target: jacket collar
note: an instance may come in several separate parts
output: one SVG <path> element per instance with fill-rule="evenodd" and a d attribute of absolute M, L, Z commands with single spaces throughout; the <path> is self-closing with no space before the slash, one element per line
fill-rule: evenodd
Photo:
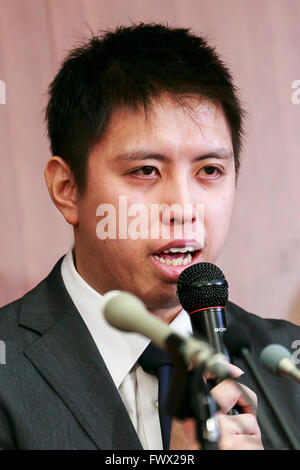
<path fill-rule="evenodd" d="M 24 353 L 40 373 L 66 404 L 99 449 L 143 449 L 118 392 L 99 352 L 86 326 L 71 299 L 63 283 L 60 270 L 62 257 L 55 266 L 49 276 L 31 291 L 25 295 L 22 301 L 19 314 L 19 325 L 39 333 L 40 337 L 36 341 L 25 348 Z"/>

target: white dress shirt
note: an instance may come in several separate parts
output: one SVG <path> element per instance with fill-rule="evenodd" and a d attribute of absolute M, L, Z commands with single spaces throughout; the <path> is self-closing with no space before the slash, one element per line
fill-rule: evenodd
<path fill-rule="evenodd" d="M 159 450 L 163 449 L 158 410 L 158 381 L 156 377 L 146 373 L 136 361 L 150 342 L 147 338 L 137 333 L 122 332 L 110 326 L 106 321 L 102 313 L 102 295 L 95 290 L 80 276 L 75 267 L 73 257 L 72 248 L 70 248 L 61 265 L 61 272 L 64 284 L 72 300 L 79 312 L 96 344 L 99 351 L 117 388 L 144 449 L 149 450 Z M 183 309 L 169 326 L 187 337 L 192 332 L 190 320 L 188 315 Z"/>

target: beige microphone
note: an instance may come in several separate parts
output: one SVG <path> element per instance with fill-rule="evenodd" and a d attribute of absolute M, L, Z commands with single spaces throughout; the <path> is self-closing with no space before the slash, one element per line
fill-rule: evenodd
<path fill-rule="evenodd" d="M 181 353 L 186 363 L 195 367 L 199 366 L 203 367 L 206 372 L 218 377 L 227 378 L 232 378 L 224 364 L 226 361 L 225 355 L 219 353 L 215 353 L 214 349 L 206 342 L 197 339 L 193 337 L 184 337 L 173 330 L 164 322 L 149 312 L 142 301 L 131 293 L 119 291 L 110 291 L 103 296 L 103 303 L 102 305 L 104 317 L 110 325 L 120 330 L 128 332 L 136 332 L 147 337 L 159 348 L 166 350 L 171 337 L 175 337 L 180 340 L 181 348 Z"/>

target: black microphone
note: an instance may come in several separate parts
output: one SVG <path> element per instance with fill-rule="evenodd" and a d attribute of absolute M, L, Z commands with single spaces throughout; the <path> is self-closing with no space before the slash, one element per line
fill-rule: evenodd
<path fill-rule="evenodd" d="M 177 284 L 177 295 L 184 310 L 189 314 L 194 335 L 199 335 L 207 340 L 216 351 L 224 354 L 229 362 L 232 362 L 227 349 L 225 348 L 223 340 L 223 335 L 227 328 L 226 311 L 226 306 L 228 298 L 228 284 L 221 269 L 211 263 L 204 262 L 195 264 L 187 268 L 180 274 Z"/>
<path fill-rule="evenodd" d="M 257 385 L 270 408 L 280 427 L 282 432 L 290 446 L 294 450 L 299 450 L 300 446 L 295 438 L 293 433 L 281 412 L 279 407 L 274 400 L 265 383 L 261 375 L 251 352 L 252 347 L 250 338 L 246 331 L 238 325 L 234 323 L 231 323 L 225 333 L 223 338 L 226 346 L 233 357 L 239 357 L 243 359 L 248 366 Z M 265 431 L 268 431 L 268 436 L 273 445 L 274 448 L 285 449 L 282 444 L 269 421 L 262 408 L 259 408 L 258 412 L 265 427 Z"/>
<path fill-rule="evenodd" d="M 224 355 L 228 361 L 232 363 L 232 360 L 223 342 L 223 335 L 227 327 L 226 310 L 226 306 L 228 298 L 228 284 L 223 273 L 220 268 L 211 263 L 205 262 L 195 264 L 185 269 L 180 275 L 177 282 L 177 295 L 181 304 L 184 309 L 190 316 L 193 334 L 201 337 L 208 341 L 215 351 Z M 237 414 L 241 411 L 237 405 L 227 413 L 233 415 Z M 212 386 L 221 382 L 219 377 L 209 381 Z"/>

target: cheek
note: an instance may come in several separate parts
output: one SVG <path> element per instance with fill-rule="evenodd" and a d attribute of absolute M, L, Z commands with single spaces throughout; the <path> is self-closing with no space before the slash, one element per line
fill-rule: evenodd
<path fill-rule="evenodd" d="M 204 223 L 206 232 L 206 236 L 211 237 L 213 236 L 215 240 L 216 239 L 223 241 L 227 234 L 231 218 L 233 207 L 234 201 L 234 197 L 230 195 L 225 197 L 217 198 L 206 204 L 204 208 Z"/>
<path fill-rule="evenodd" d="M 119 195 L 115 185 L 107 185 L 105 180 L 100 186 L 99 182 L 92 181 L 93 185 L 91 183 L 89 190 L 78 204 L 79 218 L 79 225 L 81 226 L 81 230 L 85 232 L 89 232 L 92 237 L 96 236 L 97 225 L 101 219 L 106 218 L 109 216 L 110 220 L 114 219 L 116 224 L 118 224 L 119 216 Z M 115 213 L 116 217 L 113 217 Z"/>

